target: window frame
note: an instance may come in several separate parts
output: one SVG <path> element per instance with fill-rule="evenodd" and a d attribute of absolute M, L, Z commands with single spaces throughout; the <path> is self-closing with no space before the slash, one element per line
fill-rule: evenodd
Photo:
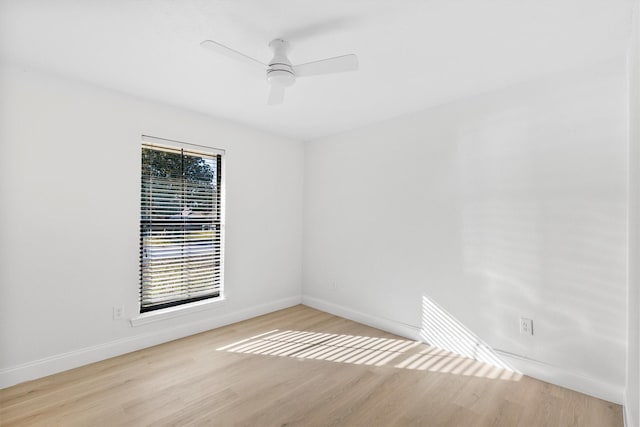
<path fill-rule="evenodd" d="M 220 156 L 219 167 L 219 199 L 220 247 L 219 288 L 218 295 L 196 300 L 185 300 L 185 302 L 174 304 L 151 310 L 142 310 L 141 292 L 142 264 L 138 266 L 139 277 L 137 289 L 137 316 L 130 321 L 133 326 L 153 321 L 155 317 L 158 320 L 205 309 L 225 301 L 224 271 L 225 257 L 225 216 L 226 206 L 225 175 L 226 151 L 221 149 L 146 135 L 142 135 L 140 149 L 141 154 L 143 147 L 156 148 L 160 150 L 167 149 L 184 150 L 194 154 L 201 154 L 207 156 Z M 139 207 L 138 222 L 139 238 L 141 238 L 142 210 L 142 202 L 139 198 L 138 203 Z M 142 250 L 142 243 L 139 243 L 138 248 Z M 142 157 L 137 164 L 142 165 Z M 142 182 L 142 171 L 141 173 L 139 182 Z"/>

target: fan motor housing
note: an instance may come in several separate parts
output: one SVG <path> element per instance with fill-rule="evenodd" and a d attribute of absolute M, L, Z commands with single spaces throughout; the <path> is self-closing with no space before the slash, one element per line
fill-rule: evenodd
<path fill-rule="evenodd" d="M 274 55 L 270 62 L 266 72 L 266 77 L 269 84 L 285 87 L 291 86 L 295 83 L 296 77 L 290 62 L 287 56 L 287 52 L 290 46 L 288 42 L 282 39 L 274 39 L 268 45 L 273 49 Z"/>
<path fill-rule="evenodd" d="M 267 68 L 266 76 L 268 83 L 272 85 L 277 85 L 285 87 L 292 86 L 295 82 L 296 78 L 290 66 L 286 67 L 290 69 L 286 69 L 285 67 L 278 67 L 282 64 L 272 64 L 268 70 Z"/>

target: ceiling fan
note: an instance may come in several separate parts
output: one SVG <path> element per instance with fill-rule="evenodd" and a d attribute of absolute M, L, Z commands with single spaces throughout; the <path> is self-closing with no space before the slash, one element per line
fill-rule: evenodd
<path fill-rule="evenodd" d="M 231 58 L 263 67 L 266 71 L 266 79 L 270 86 L 268 101 L 269 105 L 281 104 L 284 99 L 285 88 L 293 85 L 298 77 L 302 77 L 358 70 L 358 60 L 356 54 L 349 54 L 315 61 L 297 65 L 292 65 L 287 56 L 290 45 L 286 40 L 274 39 L 268 45 L 273 51 L 273 57 L 267 64 L 260 61 L 215 41 L 207 40 L 200 43 L 202 47 Z"/>

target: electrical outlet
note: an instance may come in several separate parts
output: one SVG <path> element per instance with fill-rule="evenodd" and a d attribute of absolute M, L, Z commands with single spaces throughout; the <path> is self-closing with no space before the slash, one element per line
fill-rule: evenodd
<path fill-rule="evenodd" d="M 533 321 L 532 319 L 524 318 L 520 318 L 520 333 L 526 335 L 533 335 Z"/>
<path fill-rule="evenodd" d="M 124 314 L 124 310 L 123 306 L 114 306 L 113 309 L 113 320 L 119 320 L 123 318 Z"/>

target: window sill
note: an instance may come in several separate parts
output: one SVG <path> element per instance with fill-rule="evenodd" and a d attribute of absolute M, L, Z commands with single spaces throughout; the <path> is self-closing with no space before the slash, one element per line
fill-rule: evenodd
<path fill-rule="evenodd" d="M 168 308 L 140 314 L 130 320 L 130 324 L 134 327 L 169 319 L 193 313 L 219 307 L 226 303 L 226 299 L 223 297 L 219 297 L 214 299 L 205 300 Z"/>

